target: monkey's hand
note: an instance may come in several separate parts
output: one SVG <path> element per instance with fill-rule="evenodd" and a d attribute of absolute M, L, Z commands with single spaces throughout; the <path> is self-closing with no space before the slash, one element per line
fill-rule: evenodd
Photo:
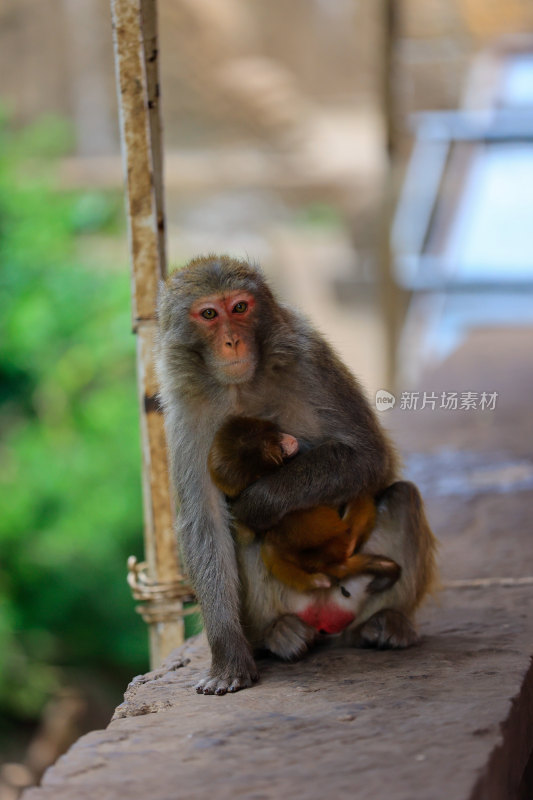
<path fill-rule="evenodd" d="M 328 442 L 299 455 L 271 474 L 264 477 L 247 487 L 232 504 L 233 514 L 238 521 L 255 531 L 265 531 L 277 524 L 290 511 L 307 509 L 322 504 L 338 507 L 361 491 L 369 490 L 375 478 L 353 448 L 339 442 Z"/>
<path fill-rule="evenodd" d="M 214 661 L 207 676 L 200 680 L 195 687 L 197 693 L 209 695 L 223 695 L 229 692 L 233 693 L 251 686 L 259 679 L 259 674 L 252 655 L 241 650 L 237 659 L 237 653 L 232 662 L 225 665 L 217 665 Z"/>

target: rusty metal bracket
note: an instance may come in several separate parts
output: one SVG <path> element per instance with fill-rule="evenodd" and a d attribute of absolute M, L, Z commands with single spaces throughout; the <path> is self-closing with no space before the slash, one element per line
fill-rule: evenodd
<path fill-rule="evenodd" d="M 195 597 L 186 583 L 186 579 L 181 575 L 178 580 L 173 581 L 157 582 L 150 579 L 147 561 L 139 562 L 135 556 L 129 556 L 128 561 L 128 573 L 127 580 L 132 592 L 133 597 L 143 603 L 135 608 L 141 615 L 144 621 L 149 624 L 171 622 L 176 619 L 176 614 L 183 616 L 198 612 L 198 608 L 196 604 L 184 608 L 183 603 L 194 603 Z"/>

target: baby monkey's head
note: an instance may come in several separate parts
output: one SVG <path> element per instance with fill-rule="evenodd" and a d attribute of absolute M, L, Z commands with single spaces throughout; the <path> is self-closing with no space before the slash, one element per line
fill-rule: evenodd
<path fill-rule="evenodd" d="M 296 454 L 298 450 L 298 442 L 295 437 L 282 432 L 277 425 L 269 421 L 255 418 L 234 416 L 229 418 L 216 433 L 208 458 L 208 467 L 214 483 L 229 497 L 235 497 L 254 481 L 278 468 L 284 460 Z"/>

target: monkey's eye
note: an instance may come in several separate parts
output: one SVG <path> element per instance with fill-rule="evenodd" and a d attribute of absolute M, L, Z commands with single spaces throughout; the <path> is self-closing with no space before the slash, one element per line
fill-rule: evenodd
<path fill-rule="evenodd" d="M 209 320 L 214 319 L 217 315 L 217 311 L 213 308 L 208 308 L 201 312 L 201 316 L 206 319 Z"/>
<path fill-rule="evenodd" d="M 244 313 L 248 308 L 248 303 L 244 302 L 245 301 L 240 301 L 235 305 L 233 309 L 233 313 Z"/>

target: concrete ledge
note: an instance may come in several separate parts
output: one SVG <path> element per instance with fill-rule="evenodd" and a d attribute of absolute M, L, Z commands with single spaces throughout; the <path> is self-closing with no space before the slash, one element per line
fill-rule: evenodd
<path fill-rule="evenodd" d="M 25 791 L 23 800 L 153 800 L 246 798 L 250 800 L 322 800 L 326 797 L 383 800 L 530 800 L 533 796 L 533 613 L 533 588 L 526 584 L 499 585 L 497 581 L 481 587 L 445 588 L 421 616 L 422 643 L 407 651 L 318 650 L 296 665 L 267 660 L 260 662 L 261 682 L 254 688 L 228 697 L 197 696 L 191 687 L 198 674 L 208 666 L 207 646 L 201 637 L 187 643 L 159 670 L 133 680 L 108 729 L 84 736 L 45 775 L 42 787 Z M 531 533 L 533 464 L 530 451 L 532 376 L 517 369 L 530 340 L 529 330 L 485 341 L 475 337 L 438 376 L 442 388 L 489 389 L 501 392 L 502 406 L 491 416 L 463 414 L 453 418 L 435 413 L 390 416 L 406 449 L 414 441 L 421 452 L 414 459 L 428 504 L 429 517 L 441 542 L 441 566 L 445 586 L 453 580 L 502 576 L 519 579 L 533 576 Z M 473 363 L 484 365 L 475 386 L 471 377 Z M 456 457 L 438 448 L 442 441 L 454 446 Z M 426 389 L 440 388 L 429 379 Z"/>
<path fill-rule="evenodd" d="M 84 736 L 46 775 L 42 787 L 25 792 L 25 800 L 149 798 L 153 800 L 176 798 L 303 798 L 346 797 L 410 800 L 440 798 L 498 800 L 515 797 L 533 744 L 533 672 L 529 656 L 533 636 L 532 593 L 528 588 L 511 587 L 492 590 L 476 589 L 444 591 L 441 608 L 431 611 L 423 625 L 424 641 L 408 651 L 337 650 L 317 651 L 300 663 L 289 665 L 270 660 L 261 662 L 261 681 L 255 688 L 225 698 L 197 696 L 191 686 L 198 672 L 208 665 L 207 649 L 202 637 L 177 651 L 162 670 L 134 680 L 108 729 Z"/>

